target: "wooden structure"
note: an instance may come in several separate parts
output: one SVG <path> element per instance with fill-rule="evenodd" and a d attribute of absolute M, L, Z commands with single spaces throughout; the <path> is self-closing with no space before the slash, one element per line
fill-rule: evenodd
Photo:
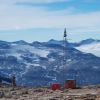
<path fill-rule="evenodd" d="M 12 86 L 15 87 L 16 85 L 16 77 L 14 75 L 12 78 Z"/>
<path fill-rule="evenodd" d="M 76 87 L 76 80 L 66 80 L 65 83 L 65 88 L 68 89 L 75 89 Z"/>

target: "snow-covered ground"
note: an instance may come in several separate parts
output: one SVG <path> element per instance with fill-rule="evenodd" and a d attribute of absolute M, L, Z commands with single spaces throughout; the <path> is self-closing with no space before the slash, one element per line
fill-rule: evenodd
<path fill-rule="evenodd" d="M 12 48 L 12 52 L 10 53 L 14 52 L 15 54 L 18 50 L 21 51 L 28 51 L 35 54 L 40 56 L 41 57 L 47 57 L 47 55 L 51 52 L 49 50 L 37 48 L 34 47 L 29 45 L 13 45 Z"/>

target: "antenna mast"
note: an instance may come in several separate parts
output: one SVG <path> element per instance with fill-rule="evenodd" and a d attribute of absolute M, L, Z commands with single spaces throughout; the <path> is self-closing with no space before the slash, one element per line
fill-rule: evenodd
<path fill-rule="evenodd" d="M 63 68 L 65 63 L 66 65 L 66 47 L 67 39 L 67 35 L 66 28 L 64 29 L 63 42 Z"/>
<path fill-rule="evenodd" d="M 63 42 L 63 81 L 65 81 L 64 70 L 64 68 L 66 64 L 66 47 L 67 39 L 67 35 L 66 28 L 64 29 Z"/>

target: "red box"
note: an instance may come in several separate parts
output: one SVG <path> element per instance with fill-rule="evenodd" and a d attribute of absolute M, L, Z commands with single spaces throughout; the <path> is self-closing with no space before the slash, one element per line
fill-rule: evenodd
<path fill-rule="evenodd" d="M 69 89 L 70 88 L 71 89 L 75 89 L 76 87 L 76 80 L 66 80 L 65 83 L 65 88 Z"/>
<path fill-rule="evenodd" d="M 61 84 L 57 83 L 55 83 L 51 85 L 52 90 L 60 90 L 61 88 Z"/>

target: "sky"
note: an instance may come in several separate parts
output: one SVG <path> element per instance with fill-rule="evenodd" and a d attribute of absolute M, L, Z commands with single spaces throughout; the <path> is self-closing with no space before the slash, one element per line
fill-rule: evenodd
<path fill-rule="evenodd" d="M 47 41 L 51 39 L 62 40 L 63 38 L 64 27 L 65 28 L 66 28 L 68 36 L 68 40 L 72 42 L 77 42 L 88 38 L 99 39 L 100 39 L 100 0 L 0 0 L 0 40 L 11 41 L 13 41 L 24 40 L 28 42 L 39 41 Z"/>

